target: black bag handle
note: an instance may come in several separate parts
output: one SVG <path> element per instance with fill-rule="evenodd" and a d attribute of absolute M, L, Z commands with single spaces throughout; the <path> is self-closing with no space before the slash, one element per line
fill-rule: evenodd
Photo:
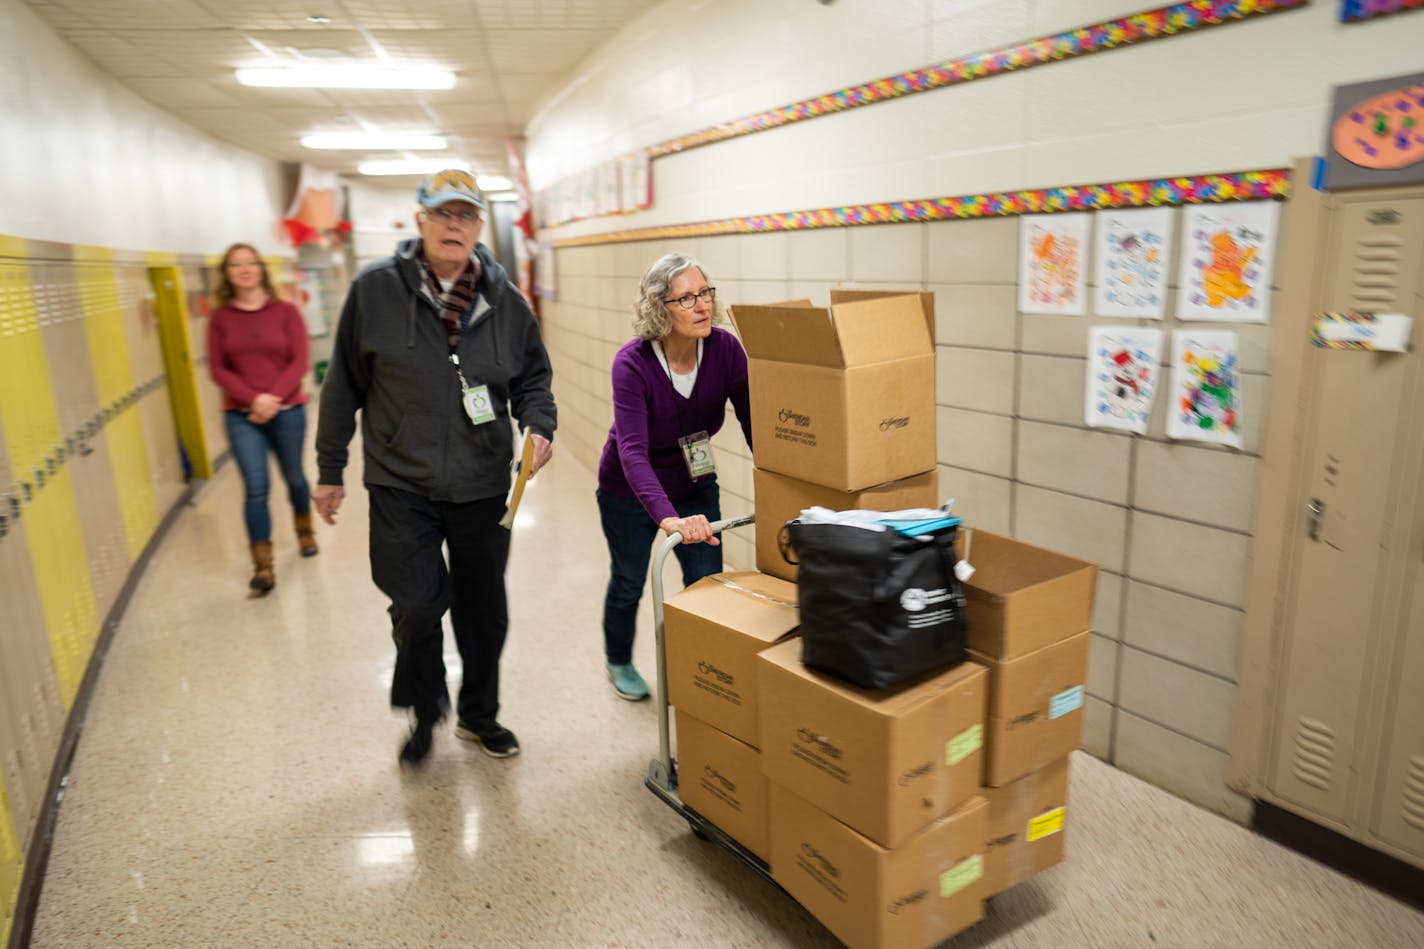
<path fill-rule="evenodd" d="M 795 566 L 799 566 L 799 559 L 792 559 L 791 552 L 794 549 L 791 544 L 789 532 L 789 527 L 793 521 L 787 521 L 782 526 L 778 532 L 777 537 L 778 550 L 784 561 L 789 564 Z"/>

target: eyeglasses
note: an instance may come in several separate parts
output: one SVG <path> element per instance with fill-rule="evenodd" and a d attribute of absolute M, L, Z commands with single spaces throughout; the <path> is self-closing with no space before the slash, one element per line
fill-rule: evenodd
<path fill-rule="evenodd" d="M 427 216 L 433 217 L 447 224 L 453 224 L 470 225 L 481 221 L 481 215 L 474 211 L 451 211 L 441 207 L 426 210 Z"/>
<path fill-rule="evenodd" d="M 692 309 L 699 302 L 712 302 L 715 298 L 716 287 L 708 287 L 697 293 L 689 293 L 677 298 L 662 301 L 669 305 L 675 303 L 684 309 Z"/>

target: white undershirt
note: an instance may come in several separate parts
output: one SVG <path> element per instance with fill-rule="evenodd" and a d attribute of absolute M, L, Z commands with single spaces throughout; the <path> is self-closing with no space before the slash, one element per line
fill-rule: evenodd
<path fill-rule="evenodd" d="M 684 374 L 678 373 L 670 369 L 664 350 L 660 341 L 656 340 L 652 341 L 654 350 L 660 363 L 671 379 L 675 390 L 685 398 L 690 398 L 695 384 L 702 354 L 703 341 L 698 338 L 696 356 L 693 369 L 690 373 Z"/>

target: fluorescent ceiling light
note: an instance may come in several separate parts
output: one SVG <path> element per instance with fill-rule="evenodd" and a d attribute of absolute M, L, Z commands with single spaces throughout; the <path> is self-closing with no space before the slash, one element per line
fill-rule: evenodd
<path fill-rule="evenodd" d="M 457 169 L 469 171 L 469 164 L 458 159 L 427 159 L 375 160 L 358 163 L 359 174 L 371 176 L 428 174 L 447 169 Z"/>
<path fill-rule="evenodd" d="M 507 177 L 494 175 L 480 175 L 476 177 L 476 184 L 481 190 L 486 192 L 505 191 L 512 189 L 512 183 Z"/>
<path fill-rule="evenodd" d="M 351 133 L 319 133 L 302 136 L 301 143 L 304 147 L 315 149 L 356 150 L 374 151 L 383 150 L 440 150 L 446 148 L 446 140 L 439 136 L 422 134 L 383 132 L 355 132 Z"/>
<path fill-rule="evenodd" d="M 448 70 L 426 69 L 399 69 L 383 67 L 353 66 L 312 66 L 308 67 L 243 68 L 236 69 L 236 78 L 242 85 L 264 87 L 317 88 L 413 89 L 448 89 L 454 86 L 455 74 Z"/>

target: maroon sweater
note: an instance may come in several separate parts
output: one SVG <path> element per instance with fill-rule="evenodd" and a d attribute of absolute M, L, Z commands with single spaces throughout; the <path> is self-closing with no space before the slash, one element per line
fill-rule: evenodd
<path fill-rule="evenodd" d="M 247 409 L 257 396 L 265 392 L 278 396 L 284 405 L 304 404 L 309 398 L 302 388 L 302 377 L 309 367 L 309 337 L 298 308 L 288 302 L 271 298 L 261 309 L 253 311 L 241 310 L 230 305 L 214 311 L 209 321 L 208 354 L 210 372 L 224 394 L 224 410 Z"/>

